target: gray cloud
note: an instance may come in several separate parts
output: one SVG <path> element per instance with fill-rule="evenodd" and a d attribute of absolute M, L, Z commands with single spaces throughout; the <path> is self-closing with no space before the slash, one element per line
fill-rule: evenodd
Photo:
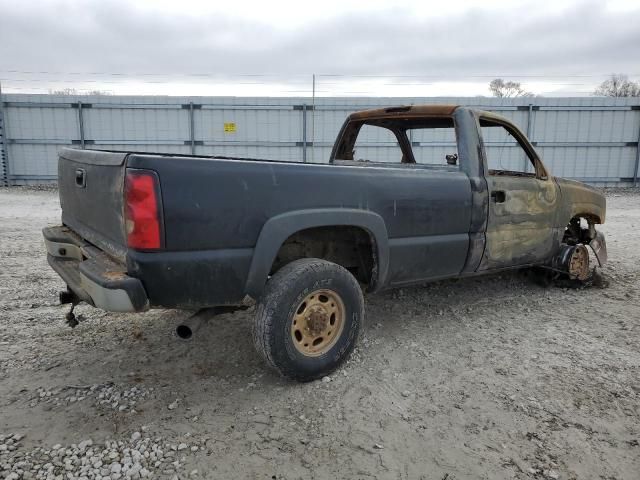
<path fill-rule="evenodd" d="M 197 17 L 162 14 L 147 15 L 125 2 L 23 3 L 7 1 L 0 8 L 0 70 L 65 72 L 65 79 L 74 80 L 68 72 L 160 73 L 171 78 L 172 74 L 202 72 L 225 76 L 247 73 L 289 75 L 317 73 L 335 73 L 349 75 L 442 75 L 445 80 L 466 80 L 469 76 L 526 75 L 599 75 L 613 72 L 640 73 L 637 57 L 640 40 L 640 9 L 623 13 L 607 12 L 603 2 L 584 1 L 560 13 L 554 12 L 553 3 L 543 4 L 544 9 L 509 10 L 490 12 L 476 9 L 443 18 L 414 18 L 409 11 L 395 8 L 375 13 L 350 14 L 329 20 L 306 23 L 295 29 L 281 29 L 261 23 L 216 16 Z M 13 74 L 12 78 L 35 78 L 26 74 Z M 115 79 L 117 75 L 91 78 Z M 139 77 L 152 80 L 159 77 Z"/>

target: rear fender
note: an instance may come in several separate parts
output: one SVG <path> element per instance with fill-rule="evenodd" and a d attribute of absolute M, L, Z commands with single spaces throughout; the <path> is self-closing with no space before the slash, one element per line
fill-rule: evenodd
<path fill-rule="evenodd" d="M 254 251 L 246 286 L 246 291 L 252 298 L 256 299 L 260 297 L 277 254 L 282 244 L 294 233 L 311 228 L 333 226 L 350 226 L 363 228 L 370 234 L 374 243 L 374 250 L 376 257 L 373 282 L 374 286 L 373 290 L 379 289 L 384 283 L 387 275 L 389 262 L 389 251 L 387 230 L 383 218 L 373 212 L 354 209 L 310 209 L 284 213 L 271 218 L 265 223 L 259 235 Z"/>

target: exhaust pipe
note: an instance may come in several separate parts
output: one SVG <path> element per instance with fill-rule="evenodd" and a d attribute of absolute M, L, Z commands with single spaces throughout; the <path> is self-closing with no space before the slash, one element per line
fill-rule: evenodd
<path fill-rule="evenodd" d="M 188 341 L 192 339 L 195 334 L 206 321 L 209 320 L 215 316 L 221 314 L 234 312 L 238 310 L 246 310 L 249 306 L 218 306 L 216 307 L 206 308 L 199 310 L 176 326 L 175 334 L 180 340 Z"/>
<path fill-rule="evenodd" d="M 213 308 L 206 308 L 198 311 L 176 326 L 175 333 L 179 339 L 186 341 L 192 340 L 192 339 L 196 332 L 200 329 L 204 322 L 212 317 L 218 312 Z"/>

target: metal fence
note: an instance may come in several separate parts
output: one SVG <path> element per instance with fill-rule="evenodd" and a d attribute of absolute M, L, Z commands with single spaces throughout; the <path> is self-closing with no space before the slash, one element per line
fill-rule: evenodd
<path fill-rule="evenodd" d="M 346 115 L 355 110 L 402 104 L 446 103 L 461 104 L 497 112 L 511 119 L 525 131 L 553 174 L 603 186 L 637 185 L 640 156 L 640 98 L 521 98 L 515 99 L 475 98 L 301 98 L 102 96 L 72 96 L 5 94 L 0 97 L 0 184 L 21 184 L 55 182 L 57 169 L 57 150 L 62 146 L 103 149 L 162 152 L 203 155 L 223 155 L 292 161 L 327 162 L 336 135 Z M 437 148 L 428 142 L 418 142 L 421 149 Z"/>

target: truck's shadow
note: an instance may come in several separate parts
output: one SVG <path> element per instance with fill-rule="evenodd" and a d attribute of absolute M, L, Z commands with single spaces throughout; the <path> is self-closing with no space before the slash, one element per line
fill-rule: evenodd
<path fill-rule="evenodd" d="M 187 341 L 180 340 L 174 333 L 175 326 L 190 315 L 187 311 L 152 311 L 138 316 L 128 316 L 128 324 L 120 332 L 121 344 L 107 355 L 111 365 L 124 363 L 139 370 L 140 376 L 145 377 L 151 370 L 157 381 L 178 385 L 184 382 L 246 381 L 260 377 L 262 381 L 281 385 L 284 381 L 266 367 L 253 347 L 251 327 L 253 309 L 247 311 L 218 315 L 209 320 Z M 366 297 L 367 318 L 366 337 L 384 342 L 385 336 L 395 332 L 409 321 L 436 325 L 443 322 L 456 323 L 462 314 L 473 318 L 475 307 L 484 304 L 492 304 L 497 308 L 506 303 L 521 302 L 525 299 L 541 295 L 544 289 L 517 272 L 472 278 L 451 280 L 392 290 Z"/>

